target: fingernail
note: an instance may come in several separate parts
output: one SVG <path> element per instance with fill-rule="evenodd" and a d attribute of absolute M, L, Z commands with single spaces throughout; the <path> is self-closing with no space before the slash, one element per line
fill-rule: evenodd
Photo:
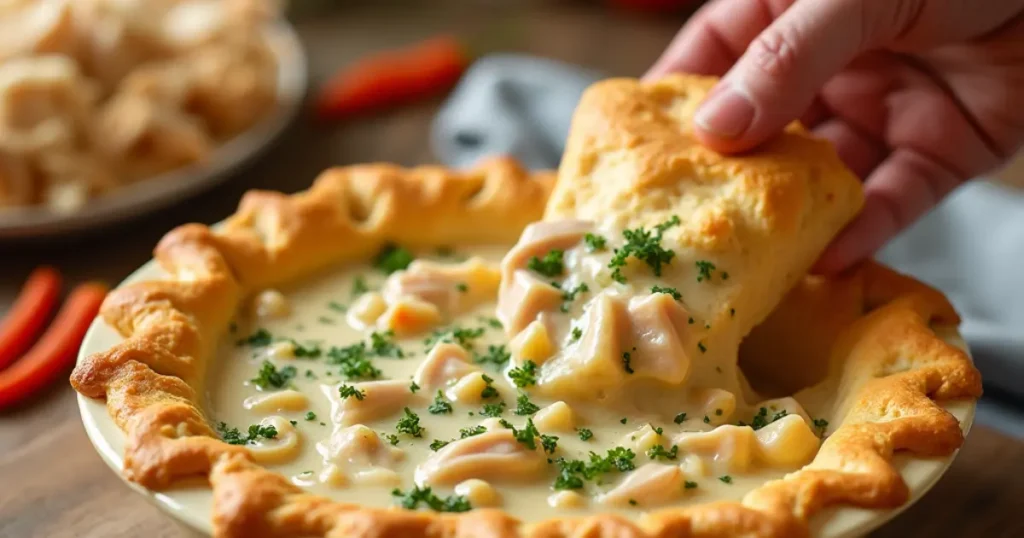
<path fill-rule="evenodd" d="M 743 134 L 750 126 L 755 114 L 755 110 L 750 100 L 743 94 L 729 86 L 718 88 L 701 104 L 694 118 L 695 123 L 702 129 L 721 138 L 736 138 Z"/>

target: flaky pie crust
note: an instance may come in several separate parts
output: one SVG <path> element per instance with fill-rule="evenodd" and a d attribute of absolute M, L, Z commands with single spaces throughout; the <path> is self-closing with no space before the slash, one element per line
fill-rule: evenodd
<path fill-rule="evenodd" d="M 110 415 L 127 436 L 123 476 L 147 489 L 162 490 L 185 478 L 206 477 L 213 492 L 213 530 L 217 537 L 578 537 L 644 537 L 807 536 L 809 518 L 831 505 L 894 508 L 908 501 L 909 490 L 890 460 L 896 450 L 924 457 L 949 455 L 961 445 L 964 436 L 956 419 L 933 400 L 976 398 L 982 393 L 979 375 L 964 352 L 937 337 L 931 326 L 955 326 L 960 319 L 942 294 L 918 282 L 868 262 L 837 281 L 824 283 L 810 276 L 799 284 L 764 325 L 796 315 L 807 305 L 828 305 L 817 314 L 834 337 L 809 350 L 828 357 L 842 383 L 839 403 L 842 409 L 814 460 L 804 468 L 754 489 L 744 499 L 665 508 L 632 520 L 611 514 L 558 518 L 527 525 L 498 509 L 480 509 L 456 515 L 344 504 L 304 492 L 281 475 L 255 464 L 246 448 L 221 442 L 202 413 L 199 398 L 209 359 L 244 296 L 330 266 L 368 258 L 388 241 L 414 247 L 514 242 L 526 224 L 541 218 L 554 182 L 553 173 L 528 173 L 511 159 L 495 159 L 462 174 L 437 167 L 400 168 L 377 163 L 327 170 L 309 190 L 294 195 L 257 191 L 246 194 L 237 212 L 216 229 L 192 223 L 167 233 L 155 250 L 155 258 L 168 276 L 163 280 L 128 284 L 110 293 L 101 314 L 125 339 L 111 349 L 88 356 L 73 370 L 72 386 L 85 396 L 105 400 Z"/>

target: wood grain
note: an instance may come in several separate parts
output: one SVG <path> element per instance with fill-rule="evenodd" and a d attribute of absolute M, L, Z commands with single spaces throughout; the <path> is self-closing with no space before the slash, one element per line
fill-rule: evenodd
<path fill-rule="evenodd" d="M 292 192 L 306 187 L 319 170 L 331 165 L 381 160 L 410 165 L 432 161 L 426 141 L 437 101 L 329 128 L 316 127 L 303 117 L 258 162 L 227 183 L 186 204 L 95 234 L 75 238 L 0 245 L 0 311 L 8 306 L 31 268 L 43 262 L 57 265 L 71 282 L 97 277 L 114 285 L 150 257 L 151 248 L 168 229 L 185 222 L 216 222 L 231 213 L 242 192 L 250 188 L 268 188 Z M 327 77 L 333 69 L 370 50 L 405 43 L 443 31 L 454 31 L 470 37 L 486 34 L 498 24 L 512 29 L 513 40 L 500 43 L 502 49 L 531 53 L 588 66 L 612 75 L 639 75 L 655 59 L 681 24 L 681 18 L 625 16 L 594 7 L 593 2 L 462 2 L 433 0 L 426 2 L 372 4 L 310 15 L 298 22 L 301 36 L 311 54 L 313 85 Z M 79 420 L 73 391 L 64 383 L 18 408 L 0 414 L 0 538 L 31 538 L 184 537 L 190 534 L 129 488 L 106 467 L 87 440 Z M 950 471 L 928 496 L 876 534 L 880 537 L 925 536 L 1024 536 L 1020 511 L 1024 490 L 1024 445 L 987 428 L 977 426 Z"/>

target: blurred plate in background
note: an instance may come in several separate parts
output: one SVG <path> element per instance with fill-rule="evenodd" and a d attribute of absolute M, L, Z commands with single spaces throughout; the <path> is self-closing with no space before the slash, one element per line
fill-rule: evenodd
<path fill-rule="evenodd" d="M 278 101 L 275 109 L 263 120 L 245 132 L 219 146 L 208 161 L 184 167 L 122 187 L 104 196 L 93 199 L 78 210 L 61 212 L 41 207 L 10 208 L 0 211 L 0 239 L 41 237 L 75 233 L 111 224 L 168 206 L 211 187 L 228 178 L 235 169 L 254 158 L 274 141 L 300 109 L 307 89 L 307 59 L 301 43 L 291 25 L 281 20 L 269 29 L 268 41 L 278 61 Z"/>

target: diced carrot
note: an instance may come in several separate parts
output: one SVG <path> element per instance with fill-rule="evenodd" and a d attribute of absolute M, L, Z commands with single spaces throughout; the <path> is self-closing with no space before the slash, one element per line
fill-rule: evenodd
<path fill-rule="evenodd" d="M 12 307 L 0 322 L 0 371 L 13 362 L 30 347 L 44 327 L 52 312 L 59 297 L 61 285 L 61 277 L 56 269 L 49 267 L 39 267 L 31 273 Z"/>
<path fill-rule="evenodd" d="M 31 349 L 11 366 L 0 372 L 0 409 L 10 406 L 27 398 L 58 378 L 60 374 L 71 367 L 87 330 L 98 313 L 107 291 L 106 287 L 97 283 L 86 283 L 75 288 L 64 303 L 53 322 Z"/>
<path fill-rule="evenodd" d="M 316 101 L 316 110 L 319 118 L 325 120 L 338 119 L 356 114 L 377 111 L 387 108 L 397 106 L 442 93 L 454 86 L 470 63 L 470 59 L 461 43 L 453 36 L 440 36 L 408 47 L 379 53 L 363 58 L 339 72 L 324 85 Z"/>

